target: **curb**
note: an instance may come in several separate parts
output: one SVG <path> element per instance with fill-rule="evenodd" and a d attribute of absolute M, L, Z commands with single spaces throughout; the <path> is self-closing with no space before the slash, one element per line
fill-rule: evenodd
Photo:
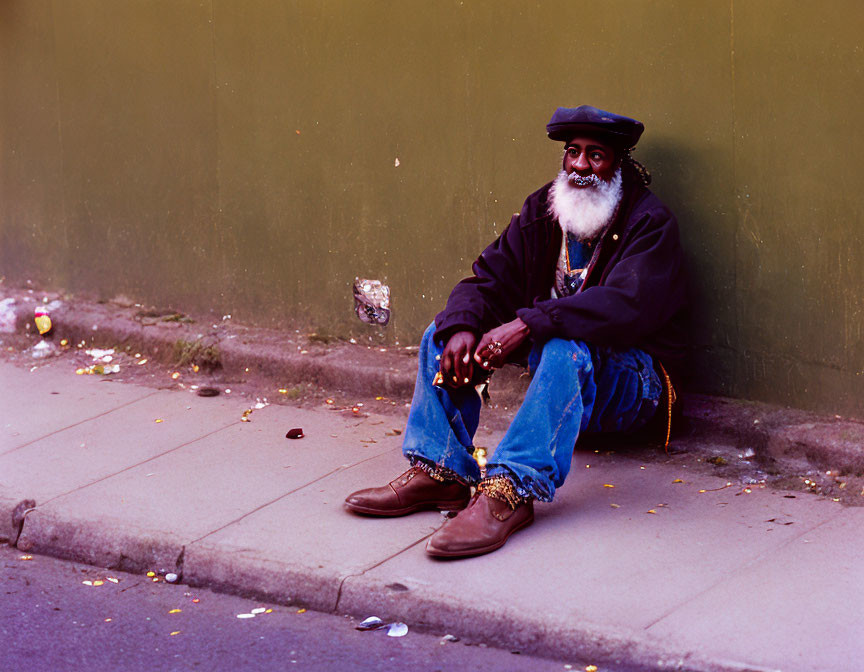
<path fill-rule="evenodd" d="M 371 390 L 395 399 L 411 401 L 416 373 L 416 348 L 380 348 L 337 341 L 325 344 L 313 342 L 292 332 L 200 320 L 189 323 L 141 316 L 138 308 L 127 304 L 103 303 L 74 299 L 51 311 L 56 333 L 74 343 L 139 350 L 164 363 L 175 363 L 177 343 L 218 347 L 220 368 L 229 376 L 242 376 L 247 369 L 280 385 L 313 383 L 329 391 L 367 396 Z M 684 425 L 679 437 L 725 446 L 727 454 L 752 449 L 754 463 L 770 474 L 801 474 L 828 470 L 845 474 L 864 475 L 864 420 L 828 416 L 756 402 L 690 393 L 684 395 Z M 496 373 L 491 387 L 494 404 L 505 407 L 518 405 L 528 385 L 517 367 L 506 367 Z M 39 304 L 32 290 L 14 292 L 8 289 L 3 296 L 15 298 L 16 332 L 34 336 L 33 309 Z M 178 315 L 172 311 L 163 311 L 163 315 Z"/>
<path fill-rule="evenodd" d="M 111 519 L 89 520 L 65 519 L 56 512 L 0 499 L 6 526 L 0 529 L 20 550 L 139 573 L 152 569 L 178 572 L 184 583 L 286 604 L 301 604 L 320 611 L 406 620 L 419 629 L 452 630 L 466 637 L 530 653 L 569 657 L 654 671 L 727 672 L 768 672 L 769 668 L 707 657 L 671 642 L 660 642 L 641 633 L 583 621 L 551 624 L 538 617 L 507 610 L 507 605 L 451 604 L 421 585 L 397 591 L 360 573 L 345 576 L 323 568 L 299 567 L 250 557 L 235 549 L 185 543 L 169 534 L 127 528 Z M 164 362 L 172 362 L 177 341 L 198 342 L 219 347 L 221 367 L 230 375 L 249 369 L 281 382 L 314 382 L 322 387 L 360 394 L 381 390 L 393 397 L 408 399 L 413 391 L 415 359 L 402 352 L 385 351 L 342 343 L 322 346 L 278 331 L 217 324 L 202 332 L 199 324 L 140 320 L 133 308 L 76 301 L 74 308 L 62 307 L 52 312 L 59 337 L 96 346 L 121 346 L 143 351 Z M 778 468 L 864 468 L 864 423 L 765 405 L 702 395 L 687 395 L 688 437 L 704 438 L 729 446 L 754 448 L 761 463 Z M 520 398 L 527 384 L 512 368 L 496 374 L 493 392 L 498 403 L 512 403 Z M 17 335 L 33 333 L 32 310 L 37 301 L 22 298 L 16 308 Z M 4 513 L 13 507 L 17 518 Z"/>
<path fill-rule="evenodd" d="M 575 619 L 573 623 L 550 623 L 537 615 L 527 615 L 500 605 L 473 602 L 455 603 L 445 600 L 423 585 L 397 589 L 359 573 L 341 576 L 324 568 L 300 567 L 245 555 L 242 550 L 200 545 L 184 546 L 181 541 L 162 534 L 158 538 L 145 531 L 129 530 L 110 521 L 62 520 L 53 513 L 36 510 L 29 511 L 17 546 L 20 550 L 140 574 L 150 570 L 179 573 L 181 584 L 292 606 L 301 605 L 321 612 L 352 615 L 363 618 L 373 613 L 385 619 L 406 621 L 419 630 L 459 633 L 461 637 L 512 650 L 555 658 L 589 660 L 602 666 L 618 666 L 650 672 L 780 672 L 774 669 L 724 659 L 707 657 L 671 642 L 661 642 L 634 631 Z"/>

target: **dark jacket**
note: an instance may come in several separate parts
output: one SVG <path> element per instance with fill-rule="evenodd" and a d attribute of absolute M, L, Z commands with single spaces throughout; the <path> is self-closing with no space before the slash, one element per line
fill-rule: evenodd
<path fill-rule="evenodd" d="M 479 335 L 518 316 L 528 325 L 532 341 L 539 344 L 556 337 L 620 348 L 640 347 L 662 363 L 678 389 L 686 346 L 685 310 L 688 296 L 676 218 L 658 198 L 644 186 L 632 167 L 624 165 L 622 199 L 616 218 L 603 235 L 579 293 L 559 299 L 550 298 L 562 239 L 561 228 L 548 211 L 549 183 L 529 196 L 500 237 L 484 250 L 473 265 L 474 276 L 463 280 L 455 286 L 443 311 L 437 315 L 435 339 L 445 343 L 453 333 L 465 329 Z"/>

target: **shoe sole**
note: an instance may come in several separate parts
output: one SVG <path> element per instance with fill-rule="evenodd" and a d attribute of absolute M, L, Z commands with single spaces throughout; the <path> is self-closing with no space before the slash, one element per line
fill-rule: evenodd
<path fill-rule="evenodd" d="M 458 511 L 466 508 L 470 500 L 460 501 L 454 502 L 437 502 L 416 504 L 411 506 L 400 509 L 376 509 L 345 503 L 345 507 L 352 512 L 365 515 L 379 517 L 399 517 L 422 511 Z"/>
<path fill-rule="evenodd" d="M 502 547 L 513 534 L 535 522 L 533 516 L 509 532 L 509 534 L 500 541 L 488 546 L 464 551 L 449 551 L 431 548 L 427 544 L 426 553 L 432 557 L 450 559 L 472 557 L 489 553 Z"/>

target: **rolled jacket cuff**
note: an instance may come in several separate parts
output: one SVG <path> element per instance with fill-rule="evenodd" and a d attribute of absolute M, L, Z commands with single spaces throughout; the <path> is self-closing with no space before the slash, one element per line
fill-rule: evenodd
<path fill-rule="evenodd" d="M 479 337 L 484 331 L 476 315 L 472 313 L 463 311 L 455 313 L 439 313 L 435 320 L 436 330 L 433 337 L 436 342 L 443 344 L 455 333 L 462 331 L 470 331 Z"/>
<path fill-rule="evenodd" d="M 542 310 L 535 307 L 533 308 L 524 308 L 517 310 L 517 316 L 529 327 L 531 339 L 536 343 L 543 343 L 557 336 L 558 327 L 551 317 Z"/>

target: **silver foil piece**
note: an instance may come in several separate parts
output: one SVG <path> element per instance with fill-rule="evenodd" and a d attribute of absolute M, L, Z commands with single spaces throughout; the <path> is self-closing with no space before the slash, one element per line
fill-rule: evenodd
<path fill-rule="evenodd" d="M 355 311 L 360 320 L 369 324 L 384 326 L 388 324 L 391 315 L 390 300 L 390 287 L 378 280 L 357 278 L 354 280 L 353 291 Z"/>

